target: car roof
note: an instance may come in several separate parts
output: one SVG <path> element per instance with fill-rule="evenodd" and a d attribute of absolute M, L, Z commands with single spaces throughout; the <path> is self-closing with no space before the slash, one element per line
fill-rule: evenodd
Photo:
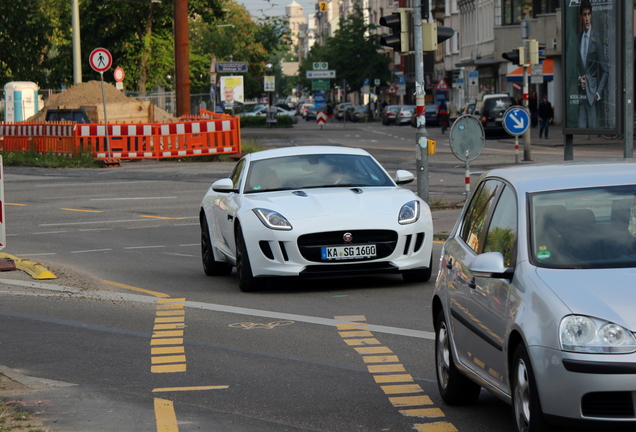
<path fill-rule="evenodd" d="M 482 177 L 496 177 L 504 179 L 514 186 L 518 192 L 523 194 L 536 192 L 580 188 L 636 184 L 636 161 L 632 159 L 609 159 L 604 161 L 568 161 L 560 163 L 549 163 L 496 169 L 485 173 Z"/>
<path fill-rule="evenodd" d="M 369 153 L 362 149 L 334 146 L 296 146 L 265 150 L 248 154 L 244 158 L 253 161 L 288 156 L 306 155 L 315 154 L 339 154 L 358 155 L 369 156 Z"/>

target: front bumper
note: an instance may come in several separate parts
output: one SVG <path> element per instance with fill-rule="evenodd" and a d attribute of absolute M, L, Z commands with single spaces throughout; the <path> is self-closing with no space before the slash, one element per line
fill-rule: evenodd
<path fill-rule="evenodd" d="M 598 421 L 618 423 L 632 423 L 636 429 L 636 354 L 589 354 L 571 353 L 540 347 L 531 347 L 530 352 L 543 411 L 546 415 L 563 420 L 570 420 L 574 422 L 594 422 Z"/>
<path fill-rule="evenodd" d="M 326 277 L 356 276 L 383 273 L 397 273 L 408 270 L 423 269 L 428 267 L 432 251 L 432 225 L 422 222 L 381 231 L 393 233 L 390 237 L 363 236 L 362 232 L 374 231 L 363 226 L 355 229 L 332 229 L 307 233 L 302 230 L 278 231 L 257 228 L 252 231 L 245 232 L 245 238 L 254 277 L 283 276 Z M 322 246 L 337 246 L 335 238 L 341 238 L 345 232 L 353 233 L 353 244 L 357 244 L 355 238 L 367 244 L 372 243 L 378 245 L 378 258 L 346 261 L 322 261 L 317 251 Z M 306 242 L 307 238 L 324 238 L 324 245 L 319 241 Z"/>

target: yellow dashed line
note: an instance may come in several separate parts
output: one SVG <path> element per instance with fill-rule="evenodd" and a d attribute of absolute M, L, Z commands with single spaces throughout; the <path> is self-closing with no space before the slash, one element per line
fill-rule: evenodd
<path fill-rule="evenodd" d="M 61 210 L 68 211 L 83 212 L 100 213 L 101 213 L 104 211 L 90 210 L 77 209 L 63 208 L 59 209 Z"/>
<path fill-rule="evenodd" d="M 156 216 L 144 215 L 139 215 L 139 217 L 146 218 L 160 219 L 167 220 L 181 220 L 186 218 L 180 217 L 181 218 L 165 217 Z"/>
<path fill-rule="evenodd" d="M 29 206 L 26 204 L 10 203 L 5 203 L 6 206 Z"/>
<path fill-rule="evenodd" d="M 165 399 L 155 398 L 154 403 L 156 422 L 158 432 L 178 432 L 179 430 L 173 402 Z"/>
<path fill-rule="evenodd" d="M 169 295 L 162 293 L 148 290 L 131 286 L 115 282 L 104 280 L 102 280 L 102 282 L 118 287 L 130 290 L 147 294 L 157 297 L 169 297 Z"/>
<path fill-rule="evenodd" d="M 413 377 L 408 374 L 396 355 L 387 355 L 394 353 L 391 349 L 381 344 L 368 329 L 368 325 L 363 322 L 352 322 L 338 325 L 339 334 L 347 345 L 354 348 L 358 354 L 362 355 L 362 360 L 367 366 L 375 381 L 386 395 L 390 395 L 389 400 L 392 405 L 397 408 L 408 408 L 398 410 L 403 415 L 409 417 L 416 417 L 422 419 L 438 419 L 445 416 L 441 409 L 434 407 L 430 407 L 433 403 L 428 395 L 412 395 L 425 392 L 420 385 L 414 383 Z M 434 422 L 432 423 L 414 424 L 414 430 L 426 432 L 457 432 L 456 428 L 449 422 Z M 336 316 L 335 319 L 340 321 L 366 321 L 365 316 Z"/>

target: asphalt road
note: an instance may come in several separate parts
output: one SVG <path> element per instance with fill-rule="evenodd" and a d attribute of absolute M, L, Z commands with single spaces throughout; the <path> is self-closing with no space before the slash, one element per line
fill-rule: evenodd
<path fill-rule="evenodd" d="M 0 362 L 10 373 L 39 378 L 29 391 L 10 396 L 37 413 L 52 431 L 346 431 L 501 431 L 513 429 L 510 407 L 484 392 L 476 406 L 461 409 L 445 406 L 438 395 L 435 381 L 432 330 L 428 301 L 434 283 L 407 284 L 398 276 L 315 282 L 283 281 L 267 291 L 249 294 L 239 292 L 235 276 L 206 278 L 200 263 L 198 213 L 200 200 L 212 181 L 230 174 L 233 163 L 185 163 L 125 162 L 122 167 L 98 170 L 5 168 L 7 253 L 43 263 L 61 277 L 52 281 L 35 281 L 21 272 L 0 273 Z M 291 130 L 244 131 L 246 140 L 257 140 L 261 147 L 328 143 L 368 148 L 391 172 L 399 168 L 415 170 L 413 127 L 329 124 L 322 130 L 303 122 Z M 430 157 L 431 196 L 440 204 L 456 204 L 464 200 L 464 166 L 451 153 L 439 130 L 430 129 L 431 138 L 438 140 L 438 154 Z M 473 176 L 490 167 L 514 163 L 514 148 L 505 140 L 488 140 L 482 157 L 475 162 Z M 578 154 L 594 157 L 620 157 L 621 149 L 603 142 L 577 149 Z M 448 232 L 459 210 L 434 211 L 436 233 Z M 548 144 L 534 149 L 534 158 L 558 160 L 563 149 Z M 351 332 L 364 331 L 365 343 L 352 345 Z M 387 364 L 396 370 L 387 374 Z"/>

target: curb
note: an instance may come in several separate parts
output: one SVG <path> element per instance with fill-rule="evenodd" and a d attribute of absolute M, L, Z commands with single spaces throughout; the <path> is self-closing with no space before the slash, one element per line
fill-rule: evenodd
<path fill-rule="evenodd" d="M 34 279 L 39 280 L 54 279 L 58 278 L 51 272 L 40 264 L 39 263 L 35 263 L 27 259 L 18 258 L 12 255 L 4 253 L 0 253 L 0 258 L 6 258 L 11 259 L 15 262 L 16 268 L 25 272 L 30 275 Z"/>

